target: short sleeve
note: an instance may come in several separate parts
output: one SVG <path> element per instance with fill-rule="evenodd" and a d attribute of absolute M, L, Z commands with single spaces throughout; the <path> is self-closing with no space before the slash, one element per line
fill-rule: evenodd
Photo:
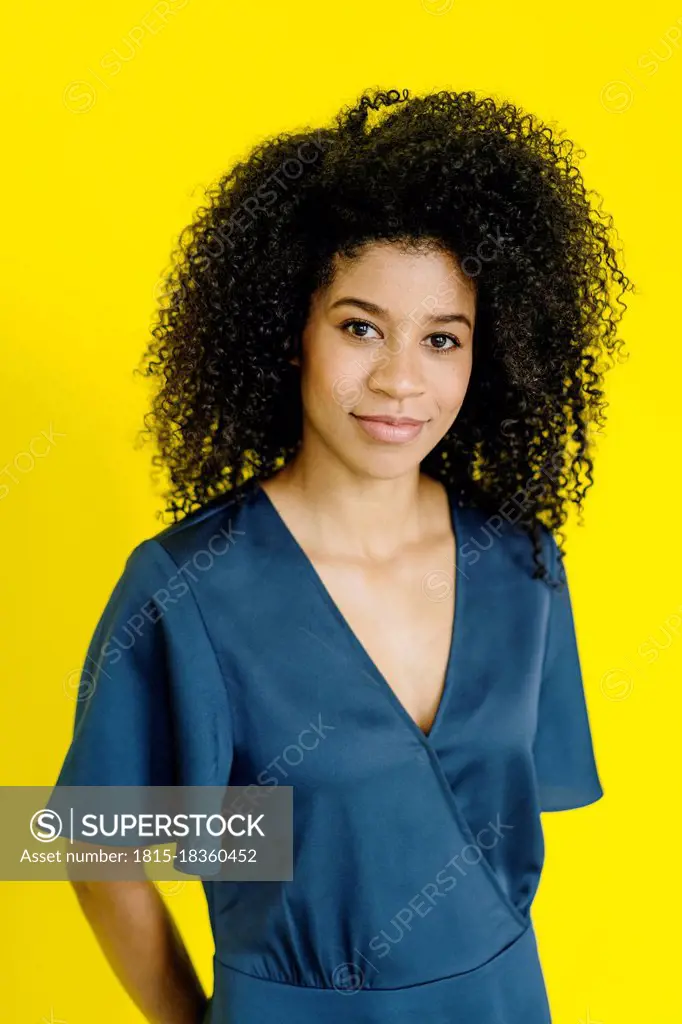
<path fill-rule="evenodd" d="M 100 616 L 79 673 L 72 737 L 57 779 L 56 786 L 226 786 L 232 758 L 231 723 L 226 687 L 193 592 L 171 556 L 154 538 L 143 541 L 131 552 Z"/>
<path fill-rule="evenodd" d="M 546 542 L 549 547 L 550 574 L 553 580 L 562 580 L 560 588 L 549 588 L 549 608 L 539 700 L 537 726 L 533 750 L 540 811 L 556 811 L 581 807 L 599 799 L 603 792 L 595 760 L 591 730 L 586 702 L 568 580 L 556 541 L 550 531 L 546 531 Z"/>

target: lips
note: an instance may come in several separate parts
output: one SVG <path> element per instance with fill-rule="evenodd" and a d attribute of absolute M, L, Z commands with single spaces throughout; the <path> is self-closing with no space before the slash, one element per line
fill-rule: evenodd
<path fill-rule="evenodd" d="M 357 418 L 370 421 L 387 423 L 394 426 L 411 425 L 421 425 L 426 421 L 403 417 L 394 417 L 382 415 L 374 415 L 362 416 L 355 414 Z"/>
<path fill-rule="evenodd" d="M 418 420 L 407 417 L 398 417 L 379 415 L 360 416 L 355 414 L 350 414 L 364 432 L 375 441 L 392 444 L 405 444 L 415 439 L 420 433 L 426 421 Z"/>

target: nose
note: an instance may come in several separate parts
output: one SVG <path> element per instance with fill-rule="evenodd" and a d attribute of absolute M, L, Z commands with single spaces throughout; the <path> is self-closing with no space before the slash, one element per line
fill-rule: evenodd
<path fill-rule="evenodd" d="M 396 336 L 389 336 L 387 343 L 378 350 L 376 358 L 369 367 L 369 388 L 373 391 L 379 391 L 395 399 L 402 399 L 422 394 L 424 390 L 423 367 L 419 344 L 402 332 Z"/>

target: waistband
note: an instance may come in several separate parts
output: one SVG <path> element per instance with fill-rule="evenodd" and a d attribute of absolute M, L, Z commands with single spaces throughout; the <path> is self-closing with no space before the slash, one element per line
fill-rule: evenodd
<path fill-rule="evenodd" d="M 214 960 L 214 991 L 203 1024 L 352 1024 L 511 1024 L 552 1024 L 532 923 L 505 949 L 481 966 L 471 971 L 420 984 L 391 989 L 367 988 L 355 982 L 351 965 L 333 981 L 337 987 L 310 987 L 293 985 L 249 975 L 223 964 L 216 953 Z"/>

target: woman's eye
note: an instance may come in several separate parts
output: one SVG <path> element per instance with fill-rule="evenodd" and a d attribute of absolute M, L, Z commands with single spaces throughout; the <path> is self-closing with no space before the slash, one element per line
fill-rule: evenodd
<path fill-rule="evenodd" d="M 427 341 L 433 341 L 438 342 L 433 345 L 433 349 L 439 353 L 451 351 L 455 348 L 461 348 L 461 342 L 454 336 L 447 334 L 435 334 L 428 337 Z"/>
<path fill-rule="evenodd" d="M 366 321 L 362 320 L 349 320 L 340 325 L 341 329 L 348 333 L 350 333 L 352 337 L 362 340 L 368 337 L 367 331 L 376 330 L 376 329 L 373 325 Z M 359 329 L 360 333 L 355 333 L 350 329 Z"/>

